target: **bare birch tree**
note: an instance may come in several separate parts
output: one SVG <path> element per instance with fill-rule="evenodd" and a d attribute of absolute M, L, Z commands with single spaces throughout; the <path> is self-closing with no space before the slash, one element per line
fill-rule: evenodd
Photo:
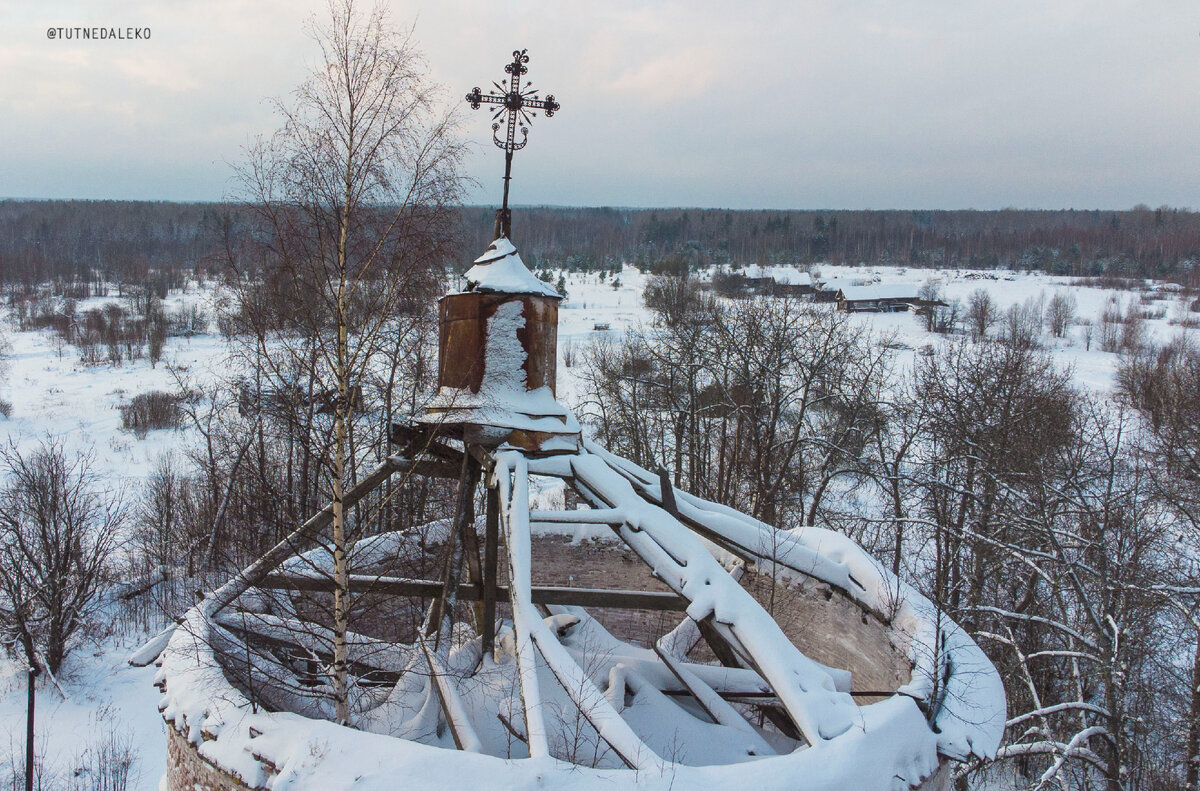
<path fill-rule="evenodd" d="M 382 6 L 364 14 L 352 0 L 335 0 L 325 21 L 312 23 L 311 33 L 321 51 L 319 65 L 288 101 L 275 103 L 284 124 L 274 136 L 254 144 L 240 173 L 247 201 L 255 207 L 263 234 L 255 272 L 240 268 L 232 276 L 253 339 L 252 360 L 264 388 L 309 417 L 306 428 L 319 435 L 313 457 L 333 512 L 329 543 L 334 591 L 330 625 L 332 662 L 328 672 L 338 723 L 350 722 L 347 637 L 352 606 L 348 585 L 357 531 L 365 522 L 343 507 L 343 493 L 354 483 L 367 448 L 379 449 L 359 435 L 387 423 L 368 413 L 363 388 L 386 372 L 387 359 L 408 344 L 415 344 L 420 323 L 412 298 L 428 293 L 449 250 L 453 206 L 460 201 L 462 146 L 454 134 L 454 114 L 439 109 L 438 97 L 410 34 L 390 30 Z M 261 299 L 264 287 L 277 298 L 267 307 Z"/>

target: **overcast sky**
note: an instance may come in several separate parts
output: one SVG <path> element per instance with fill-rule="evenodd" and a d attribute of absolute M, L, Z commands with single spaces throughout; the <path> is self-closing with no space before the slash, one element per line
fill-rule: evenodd
<path fill-rule="evenodd" d="M 663 0 L 657 3 L 622 0 L 391 0 L 390 13 L 398 27 L 412 25 L 436 80 L 446 86 L 447 102 L 501 77 L 514 48 L 528 48 L 533 85 L 556 96 L 563 108 L 553 119 L 536 119 L 528 148 L 516 155 L 512 198 L 517 204 L 782 208 L 1127 208 L 1139 203 L 1200 208 L 1200 4 L 1194 0 L 1051 0 L 994 2 L 938 0 Z M 303 32 L 306 17 L 324 11 L 324 0 L 164 0 L 160 2 L 0 2 L 0 197 L 216 200 L 231 192 L 230 173 L 248 140 L 279 125 L 263 98 L 287 95 L 314 65 L 315 47 Z M 467 167 L 480 184 L 471 201 L 498 204 L 503 155 L 491 145 L 487 114 L 467 111 L 464 134 L 479 143 Z M 50 41 L 47 27 L 150 27 L 150 41 Z"/>

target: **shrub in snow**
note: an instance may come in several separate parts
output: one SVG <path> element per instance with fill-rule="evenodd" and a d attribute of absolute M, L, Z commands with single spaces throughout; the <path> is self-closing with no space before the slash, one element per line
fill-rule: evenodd
<path fill-rule="evenodd" d="M 183 416 L 178 395 L 161 391 L 152 391 L 135 396 L 130 403 L 120 407 L 123 429 L 133 431 L 138 438 L 144 438 L 150 430 L 176 428 L 181 425 Z"/>

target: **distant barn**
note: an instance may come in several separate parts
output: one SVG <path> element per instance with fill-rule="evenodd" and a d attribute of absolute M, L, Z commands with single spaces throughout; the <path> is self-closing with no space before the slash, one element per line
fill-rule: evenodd
<path fill-rule="evenodd" d="M 766 267 L 755 266 L 747 269 L 745 283 L 746 287 L 763 294 L 778 295 L 812 296 L 817 291 L 811 273 L 789 266 Z"/>
<path fill-rule="evenodd" d="M 839 309 L 848 312 L 868 311 L 879 312 L 895 312 L 918 308 L 924 303 L 918 295 L 919 288 L 916 284 L 904 283 L 878 284 L 862 286 L 844 286 L 837 292 L 836 301 Z"/>
<path fill-rule="evenodd" d="M 859 285 L 865 282 L 863 280 L 851 278 L 832 278 L 827 280 L 819 281 L 815 284 L 813 301 L 820 303 L 836 303 L 838 295 L 842 288 Z"/>

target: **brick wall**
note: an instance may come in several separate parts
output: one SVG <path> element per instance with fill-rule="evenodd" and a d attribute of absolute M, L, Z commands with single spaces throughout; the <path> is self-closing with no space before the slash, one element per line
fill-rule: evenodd
<path fill-rule="evenodd" d="M 167 768 L 164 785 L 160 787 L 166 791 L 252 791 L 249 786 L 243 784 L 229 774 L 217 768 L 199 755 L 193 746 L 175 728 L 167 725 Z"/>

